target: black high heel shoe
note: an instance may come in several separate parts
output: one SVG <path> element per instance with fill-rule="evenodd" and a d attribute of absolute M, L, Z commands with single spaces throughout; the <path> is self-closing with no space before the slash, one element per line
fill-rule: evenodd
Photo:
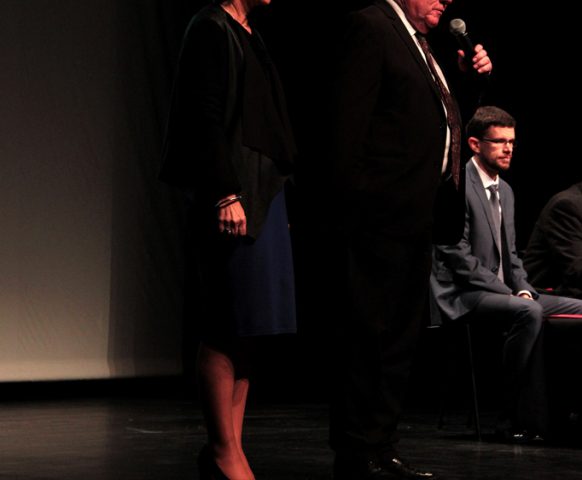
<path fill-rule="evenodd" d="M 198 457 L 197 461 L 200 479 L 201 480 L 230 480 L 220 469 L 212 457 L 209 446 L 205 444 L 200 451 Z"/>

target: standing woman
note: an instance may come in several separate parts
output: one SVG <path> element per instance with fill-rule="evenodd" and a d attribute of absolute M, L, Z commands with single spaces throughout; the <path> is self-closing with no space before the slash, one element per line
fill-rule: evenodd
<path fill-rule="evenodd" d="M 185 192 L 190 204 L 191 235 L 187 247 L 196 281 L 195 291 L 186 293 L 197 298 L 195 319 L 201 339 L 196 365 L 197 381 L 208 431 L 208 442 L 199 455 L 201 478 L 245 480 L 255 478 L 242 449 L 242 428 L 249 383 L 248 369 L 260 338 L 296 332 L 293 269 L 284 192 L 284 185 L 290 175 L 295 148 L 279 77 L 260 36 L 248 22 L 248 14 L 256 6 L 269 4 L 271 0 L 226 0 L 205 7 L 192 19 L 184 36 L 173 92 L 172 103 L 165 142 L 161 179 Z"/>

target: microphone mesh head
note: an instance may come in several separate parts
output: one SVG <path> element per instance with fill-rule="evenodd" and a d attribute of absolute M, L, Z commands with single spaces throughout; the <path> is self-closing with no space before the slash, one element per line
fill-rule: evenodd
<path fill-rule="evenodd" d="M 460 35 L 464 35 L 466 32 L 466 25 L 464 21 L 461 19 L 458 18 L 451 20 L 449 25 L 449 29 L 452 34 L 457 36 Z"/>

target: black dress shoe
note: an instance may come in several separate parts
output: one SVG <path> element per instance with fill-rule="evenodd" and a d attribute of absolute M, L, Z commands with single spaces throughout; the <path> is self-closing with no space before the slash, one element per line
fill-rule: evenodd
<path fill-rule="evenodd" d="M 517 429 L 518 430 L 510 429 L 506 429 L 504 430 L 496 430 L 495 435 L 497 439 L 505 443 L 516 444 L 532 444 L 543 443 L 544 439 L 541 435 L 528 432 L 527 430 Z"/>
<path fill-rule="evenodd" d="M 421 480 L 425 479 L 436 480 L 439 478 L 434 473 L 426 471 L 419 470 L 413 467 L 406 462 L 404 462 L 398 454 L 392 453 L 386 453 L 381 456 L 381 467 L 392 476 L 386 478 L 401 479 L 412 479 Z"/>
<path fill-rule="evenodd" d="M 437 480 L 437 476 L 430 472 L 426 472 L 415 469 L 405 462 L 398 455 L 393 454 L 371 455 L 336 455 L 334 466 L 333 480 L 393 480 L 412 479 L 421 480 L 425 479 L 432 480 Z"/>
<path fill-rule="evenodd" d="M 333 480 L 380 480 L 393 478 L 388 472 L 384 471 L 378 460 L 369 455 L 345 453 L 343 454 L 336 454 L 333 467 Z"/>

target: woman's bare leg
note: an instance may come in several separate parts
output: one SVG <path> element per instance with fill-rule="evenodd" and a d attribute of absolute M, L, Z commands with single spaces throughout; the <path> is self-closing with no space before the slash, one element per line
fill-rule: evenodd
<path fill-rule="evenodd" d="M 254 477 L 242 450 L 242 427 L 249 385 L 248 379 L 237 379 L 235 366 L 232 357 L 221 351 L 205 344 L 201 344 L 198 352 L 197 363 L 197 377 L 203 408 L 204 416 L 207 424 L 210 450 L 218 466 L 227 477 L 232 480 L 253 480 Z"/>

